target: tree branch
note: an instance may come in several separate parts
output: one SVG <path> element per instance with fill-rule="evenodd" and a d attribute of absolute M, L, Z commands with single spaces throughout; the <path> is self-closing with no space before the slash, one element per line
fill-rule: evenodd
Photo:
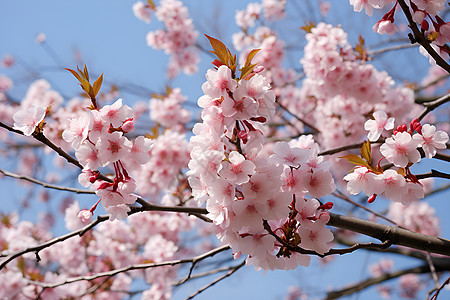
<path fill-rule="evenodd" d="M 14 178 L 28 181 L 42 186 L 46 188 L 72 192 L 79 194 L 95 194 L 95 191 L 86 190 L 60 186 L 55 185 L 44 182 L 39 180 L 32 177 L 27 176 L 10 172 L 0 169 L 0 173 L 1 173 L 6 176 Z"/>
<path fill-rule="evenodd" d="M 409 7 L 404 0 L 397 0 L 407 19 L 410 27 L 414 35 L 415 42 L 419 43 L 430 55 L 435 61 L 437 65 L 438 65 L 450 73 L 450 65 L 431 47 L 430 43 L 427 39 L 421 32 L 418 27 L 416 23 L 413 19 Z"/>
<path fill-rule="evenodd" d="M 327 225 L 344 229 L 356 232 L 375 238 L 383 242 L 388 241 L 395 245 L 399 245 L 409 247 L 415 249 L 443 255 L 450 256 L 450 241 L 445 239 L 421 234 L 400 228 L 392 226 L 380 224 L 347 216 L 337 215 L 339 214 L 329 213 L 330 217 L 330 220 Z"/>
<path fill-rule="evenodd" d="M 90 281 L 99 278 L 107 276 L 108 277 L 114 276 L 118 274 L 133 270 L 139 270 L 158 267 L 165 266 L 174 266 L 179 264 L 192 263 L 195 261 L 200 261 L 219 253 L 227 250 L 231 248 L 227 245 L 226 246 L 222 246 L 190 259 L 185 259 L 169 261 L 159 263 L 155 263 L 139 264 L 131 265 L 117 269 L 112 270 L 91 275 L 69 278 L 62 282 L 53 283 L 49 283 L 34 281 L 29 280 L 29 284 L 37 285 L 46 288 L 53 288 L 67 284 L 79 281 Z"/>
<path fill-rule="evenodd" d="M 0 265 L 0 270 L 4 268 L 9 262 L 18 257 L 31 252 L 35 252 L 37 261 L 40 261 L 39 252 L 40 251 L 54 244 L 61 242 L 70 238 L 77 235 L 82 236 L 86 232 L 94 227 L 98 224 L 108 219 L 108 216 L 99 216 L 95 221 L 84 227 L 78 230 L 59 237 L 53 239 L 49 241 L 39 245 L 27 248 L 23 250 L 13 253 L 9 255 L 5 258 Z"/>
<path fill-rule="evenodd" d="M 450 179 L 450 174 L 445 173 L 432 169 L 431 172 L 422 174 L 415 175 L 417 179 L 431 178 L 433 177 L 437 178 L 441 178 Z"/>
<path fill-rule="evenodd" d="M 337 299 L 343 296 L 352 294 L 356 292 L 360 291 L 369 287 L 383 282 L 392 279 L 408 274 L 415 274 L 428 273 L 430 270 L 428 265 L 422 265 L 422 266 L 411 268 L 390 273 L 386 273 L 377 277 L 370 278 L 340 290 L 334 291 L 328 293 L 326 299 L 328 300 Z M 439 270 L 444 270 L 443 268 Z"/>
<path fill-rule="evenodd" d="M 434 101 L 425 104 L 424 102 L 425 109 L 418 118 L 418 121 L 420 121 L 429 113 L 438 107 L 450 101 L 450 93 L 447 94 L 439 98 Z"/>
<path fill-rule="evenodd" d="M 230 276 L 235 272 L 245 265 L 245 261 L 246 263 L 245 259 L 242 263 L 233 268 L 229 272 L 222 276 L 218 278 L 209 284 L 200 289 L 196 292 L 188 297 L 187 299 L 191 299 L 217 283 Z"/>

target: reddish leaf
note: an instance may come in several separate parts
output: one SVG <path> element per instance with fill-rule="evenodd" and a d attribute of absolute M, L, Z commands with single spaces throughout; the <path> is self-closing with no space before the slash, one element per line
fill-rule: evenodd
<path fill-rule="evenodd" d="M 94 97 L 97 96 L 98 93 L 101 87 L 103 80 L 103 72 L 97 79 L 94 83 L 93 86 Z"/>

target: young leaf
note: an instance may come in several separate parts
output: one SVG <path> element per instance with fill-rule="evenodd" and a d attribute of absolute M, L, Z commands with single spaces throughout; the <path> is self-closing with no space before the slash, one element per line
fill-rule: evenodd
<path fill-rule="evenodd" d="M 312 28 L 316 27 L 314 26 L 316 25 L 312 22 L 306 23 L 305 21 L 305 26 L 300 27 L 300 29 L 301 29 L 308 33 L 311 33 Z"/>
<path fill-rule="evenodd" d="M 86 80 L 89 81 L 89 76 L 86 64 L 84 67 L 84 70 L 83 70 Z"/>
<path fill-rule="evenodd" d="M 366 163 L 371 164 L 372 159 L 371 158 L 371 146 L 370 141 L 365 141 L 360 149 L 361 154 L 362 158 L 363 158 L 368 162 Z"/>
<path fill-rule="evenodd" d="M 103 72 L 97 79 L 94 83 L 93 86 L 93 90 L 95 98 L 96 97 L 101 87 L 103 80 Z"/>
<path fill-rule="evenodd" d="M 247 56 L 246 61 L 244 67 L 246 67 L 250 65 L 253 58 L 261 49 L 255 49 L 251 50 L 249 54 Z"/>
<path fill-rule="evenodd" d="M 215 54 L 223 64 L 228 65 L 228 60 L 229 62 L 228 55 L 228 50 L 224 44 L 219 40 L 209 36 L 205 34 L 205 35 L 208 39 L 214 51 L 209 51 Z"/>
<path fill-rule="evenodd" d="M 76 77 L 81 84 L 82 80 L 82 79 L 79 74 L 75 71 L 71 69 L 67 68 L 64 69 L 72 73 L 72 75 Z"/>
<path fill-rule="evenodd" d="M 350 154 L 345 156 L 339 157 L 340 158 L 346 159 L 349 162 L 356 165 L 363 166 L 367 167 L 367 168 L 371 169 L 371 166 L 363 159 L 359 156 L 354 154 Z"/>

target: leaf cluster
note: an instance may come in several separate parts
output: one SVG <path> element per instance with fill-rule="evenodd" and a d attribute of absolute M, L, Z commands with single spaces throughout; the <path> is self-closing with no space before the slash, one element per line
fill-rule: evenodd
<path fill-rule="evenodd" d="M 251 79 L 254 68 L 257 64 L 252 64 L 251 61 L 254 57 L 261 49 L 255 49 L 251 50 L 247 56 L 246 61 L 243 67 L 239 69 L 240 73 L 240 77 L 236 78 L 236 70 L 238 65 L 237 61 L 236 54 L 233 55 L 229 49 L 219 40 L 209 36 L 205 35 L 208 39 L 214 51 L 209 51 L 216 55 L 218 59 L 214 60 L 212 63 L 217 67 L 224 65 L 231 69 L 232 77 L 238 79 L 236 80 L 245 79 Z"/>
<path fill-rule="evenodd" d="M 365 141 L 360 149 L 361 156 L 355 155 L 356 154 L 351 154 L 340 157 L 338 158 L 342 158 L 345 159 L 349 162 L 356 165 L 365 167 L 377 174 L 383 173 L 378 166 L 374 166 L 372 163 L 371 149 L 371 145 L 370 141 Z"/>
<path fill-rule="evenodd" d="M 83 69 L 82 71 L 77 65 L 77 71 L 67 68 L 64 69 L 72 73 L 77 79 L 86 96 L 90 98 L 92 102 L 92 106 L 93 110 L 98 108 L 96 102 L 96 97 L 101 87 L 103 80 L 103 73 L 94 81 L 93 85 L 90 84 L 89 77 L 88 68 L 87 70 L 86 64 Z"/>

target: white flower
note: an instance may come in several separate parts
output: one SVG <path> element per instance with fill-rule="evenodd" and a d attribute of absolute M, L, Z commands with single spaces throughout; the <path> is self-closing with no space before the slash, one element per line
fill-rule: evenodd
<path fill-rule="evenodd" d="M 45 118 L 46 108 L 34 105 L 26 110 L 20 110 L 16 112 L 13 116 L 14 122 L 14 127 L 12 128 L 22 131 L 24 135 L 29 136 L 35 131 L 36 126 L 38 126 L 40 122 Z"/>
<path fill-rule="evenodd" d="M 427 158 L 431 159 L 435 154 L 436 156 L 437 149 L 446 149 L 446 143 L 448 142 L 449 138 L 448 134 L 443 131 L 436 131 L 436 127 L 425 123 L 422 127 L 421 134 L 414 134 L 413 139 L 417 141 L 424 151 Z"/>
<path fill-rule="evenodd" d="M 380 136 L 381 136 L 383 129 L 390 130 L 394 128 L 394 118 L 387 118 L 387 114 L 384 111 L 378 110 L 373 113 L 374 120 L 370 120 L 366 121 L 364 125 L 364 129 L 369 131 L 368 136 L 369 141 L 377 141 Z"/>

